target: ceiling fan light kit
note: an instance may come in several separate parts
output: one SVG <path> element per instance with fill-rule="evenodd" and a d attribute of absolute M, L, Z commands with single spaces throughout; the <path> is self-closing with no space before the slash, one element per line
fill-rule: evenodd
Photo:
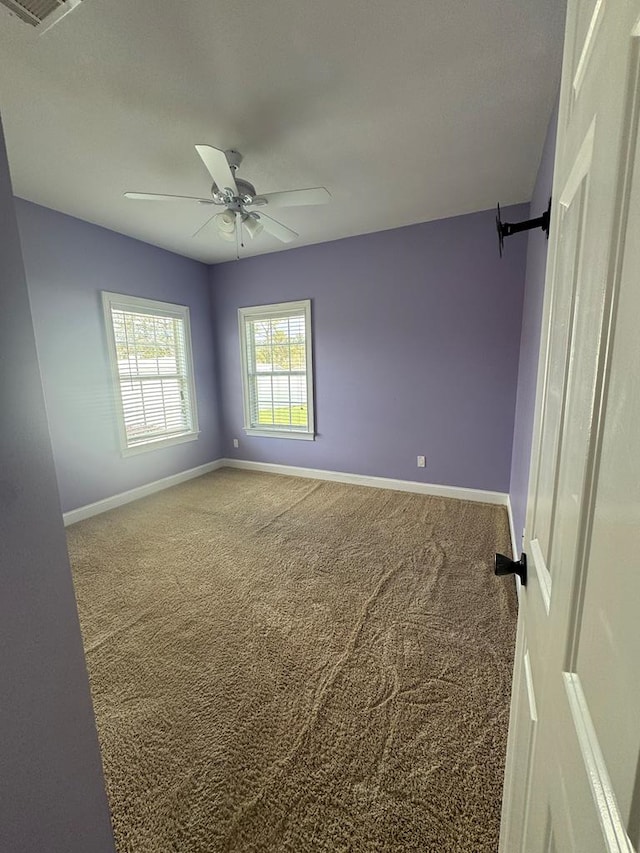
<path fill-rule="evenodd" d="M 235 232 L 235 215 L 231 210 L 226 210 L 223 212 L 217 214 L 214 218 L 216 226 L 220 232 L 232 234 Z"/>
<path fill-rule="evenodd" d="M 259 235 L 264 229 L 264 227 L 258 218 L 258 214 L 248 214 L 241 222 L 252 240 Z"/>
<path fill-rule="evenodd" d="M 332 198 L 324 187 L 278 192 L 258 195 L 252 183 L 235 175 L 242 161 L 242 155 L 234 149 L 223 150 L 207 145 L 195 145 L 196 150 L 213 180 L 210 198 L 202 198 L 150 193 L 124 192 L 126 198 L 138 201 L 184 201 L 209 205 L 218 205 L 226 209 L 211 217 L 193 235 L 199 234 L 212 219 L 221 239 L 229 242 L 236 242 L 239 251 L 245 231 L 252 240 L 265 231 L 284 243 L 289 243 L 299 236 L 295 231 L 264 213 L 263 207 L 277 207 L 327 204 Z M 261 213 L 254 212 L 253 207 L 261 208 Z"/>

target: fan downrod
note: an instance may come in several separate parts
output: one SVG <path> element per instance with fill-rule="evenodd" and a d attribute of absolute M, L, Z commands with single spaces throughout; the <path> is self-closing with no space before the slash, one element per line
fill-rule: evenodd
<path fill-rule="evenodd" d="M 243 160 L 243 156 L 237 150 L 233 149 L 226 149 L 224 153 L 231 168 L 234 172 L 238 169 Z"/>

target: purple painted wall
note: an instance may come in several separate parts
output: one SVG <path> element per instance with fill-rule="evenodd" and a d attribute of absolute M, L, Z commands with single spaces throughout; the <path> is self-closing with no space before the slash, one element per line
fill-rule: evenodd
<path fill-rule="evenodd" d="M 526 246 L 526 236 L 510 238 L 503 260 L 498 255 L 493 211 L 488 211 L 217 265 L 211 269 L 216 344 L 218 348 L 221 409 L 223 413 L 223 454 L 230 457 L 506 492 L 509 488 Z M 313 442 L 253 437 L 244 435 L 237 316 L 237 307 L 300 299 L 312 298 L 317 441 Z M 526 218 L 528 205 L 507 208 L 504 218 Z M 416 468 L 416 455 L 426 454 L 427 468 Z M 241 440 L 238 451 L 232 447 L 232 438 Z"/>
<path fill-rule="evenodd" d="M 2 131 L 0 126 L 0 456 L 0 851 L 13 853 L 113 853 L 112 835 L 60 508 L 26 284 Z"/>
<path fill-rule="evenodd" d="M 210 298 L 207 266 L 17 198 L 16 205 L 30 297 L 62 507 L 64 512 L 210 461 L 221 456 Z M 110 370 L 108 365 L 101 295 L 102 289 L 187 305 L 190 311 L 200 435 L 196 441 L 125 457 L 120 454 Z"/>
<path fill-rule="evenodd" d="M 540 342 L 548 241 L 541 230 L 529 231 L 527 251 L 525 288 L 520 348 L 510 487 L 510 494 L 516 539 L 519 546 L 525 521 L 536 390 L 538 359 Z M 558 110 L 557 103 L 551 117 L 531 203 L 531 216 L 538 216 L 546 209 L 552 189 Z"/>

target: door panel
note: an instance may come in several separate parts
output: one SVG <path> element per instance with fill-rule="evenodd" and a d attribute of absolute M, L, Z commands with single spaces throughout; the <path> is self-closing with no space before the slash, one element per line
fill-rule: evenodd
<path fill-rule="evenodd" d="M 572 106 L 579 94 L 582 83 L 586 75 L 588 65 L 604 14 L 606 6 L 606 0 L 587 0 L 576 8 L 576 29 L 574 55 L 574 61 L 572 71 Z"/>
<path fill-rule="evenodd" d="M 506 774 L 513 782 L 509 787 L 505 785 L 500 835 L 500 849 L 516 851 L 520 849 L 522 827 L 527 796 L 526 777 L 530 761 L 522 756 L 528 756 L 530 752 L 530 740 L 529 727 L 525 716 L 527 703 L 525 694 L 523 645 L 526 641 L 525 627 L 523 621 L 519 619 L 517 632 L 511 700 L 509 735 L 510 743 L 508 748 L 507 765 L 517 756 L 521 763 L 516 774 L 512 768 L 507 767 Z"/>
<path fill-rule="evenodd" d="M 516 699 L 516 722 L 524 741 L 522 748 L 525 761 L 519 781 L 512 794 L 512 809 L 521 816 L 526 831 L 527 823 L 527 795 L 531 782 L 532 760 L 535 744 L 537 716 L 533 683 L 530 667 L 528 650 L 523 659 L 523 674 Z M 518 836 L 511 839 L 511 849 L 515 851 L 520 843 L 520 828 L 517 827 Z"/>
<path fill-rule="evenodd" d="M 579 853 L 576 843 L 575 834 L 570 812 L 566 784 L 561 763 L 554 760 L 555 768 L 554 781 L 551 786 L 550 793 L 550 803 L 548 813 L 548 831 L 554 848 L 558 851 L 565 851 L 569 853 Z"/>
<path fill-rule="evenodd" d="M 567 702 L 562 707 L 562 715 L 557 731 L 565 730 L 561 737 L 556 739 L 556 745 L 563 775 L 570 783 L 569 809 L 577 816 L 573 822 L 578 848 L 585 853 L 600 851 L 615 853 L 633 853 L 626 831 L 625 823 L 611 781 L 608 764 L 604 758 L 591 717 L 589 707 L 583 692 L 579 676 L 574 673 L 564 673 L 564 684 Z M 568 707 L 570 717 L 569 725 L 564 724 Z"/>
<path fill-rule="evenodd" d="M 638 285 L 640 266 L 640 186 L 637 180 L 632 183 L 626 220 L 621 236 L 623 254 L 618 301 L 615 307 L 615 331 L 605 417 L 606 428 L 603 433 L 590 547 L 587 588 L 585 593 L 577 661 L 577 667 L 606 762 L 611 769 L 612 783 L 623 814 L 629 816 L 638 766 L 635 758 L 640 752 L 640 622 L 638 597 L 629 594 L 629 583 L 638 573 L 640 554 L 640 458 L 638 452 L 638 432 L 640 428 L 640 335 L 638 328 L 640 313 L 640 289 Z M 634 175 L 640 174 L 640 157 L 636 148 L 632 161 Z M 637 106 L 634 102 L 633 111 L 637 117 Z"/>
<path fill-rule="evenodd" d="M 564 424 L 565 385 L 567 380 L 568 360 L 573 322 L 580 246 L 585 208 L 584 193 L 585 175 L 571 198 L 559 206 L 558 243 L 556 267 L 556 285 L 551 316 L 555 332 L 550 344 L 539 469 L 538 489 L 536 494 L 533 533 L 539 544 L 546 566 L 550 570 L 552 559 L 553 520 L 557 486 L 556 480 L 558 455 Z"/>

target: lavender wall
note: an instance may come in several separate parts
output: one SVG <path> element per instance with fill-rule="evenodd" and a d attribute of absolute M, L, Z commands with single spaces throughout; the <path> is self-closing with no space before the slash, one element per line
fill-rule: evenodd
<path fill-rule="evenodd" d="M 60 508 L 29 305 L 2 131 L 0 126 L 0 455 L 0 850 L 10 853 L 113 853 L 111 829 Z"/>
<path fill-rule="evenodd" d="M 510 494 L 516 540 L 519 545 L 525 521 L 536 390 L 538 359 L 540 342 L 548 241 L 542 231 L 529 231 L 527 251 L 525 287 L 519 360 L 517 393 L 510 484 Z M 538 216 L 546 209 L 552 188 L 558 109 L 557 103 L 549 124 L 545 143 L 531 203 L 531 216 Z"/>
<path fill-rule="evenodd" d="M 224 456 L 506 492 L 509 486 L 526 247 L 526 236 L 510 238 L 503 260 L 498 257 L 493 210 L 217 265 L 211 269 L 216 342 L 218 349 Z M 312 298 L 317 440 L 312 442 L 244 436 L 243 426 L 237 307 Z M 516 220 L 527 215 L 529 206 L 521 205 L 505 210 L 505 218 Z M 416 455 L 426 454 L 427 468 L 416 468 Z M 234 437 L 241 439 L 238 451 L 231 446 Z"/>
<path fill-rule="evenodd" d="M 21 200 L 16 200 L 20 231 L 62 507 L 66 511 L 210 461 L 220 456 L 220 439 L 211 318 L 211 308 L 206 266 L 76 219 Z M 188 305 L 190 310 L 200 434 L 196 441 L 125 457 L 120 455 L 100 293 L 102 289 Z"/>

